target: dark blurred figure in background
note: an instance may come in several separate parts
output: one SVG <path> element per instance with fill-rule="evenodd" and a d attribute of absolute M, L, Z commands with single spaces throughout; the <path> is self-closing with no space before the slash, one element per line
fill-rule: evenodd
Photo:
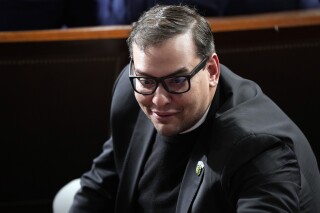
<path fill-rule="evenodd" d="M 50 29 L 66 27 L 95 26 L 103 24 L 102 18 L 106 16 L 107 9 L 104 9 L 106 5 L 106 0 L 0 0 L 0 31 L 32 30 L 43 29 Z"/>
<path fill-rule="evenodd" d="M 199 13 L 204 16 L 225 16 L 245 14 L 249 14 L 270 12 L 305 9 L 318 8 L 320 7 L 319 0 L 107 0 L 105 7 L 106 9 L 104 20 L 104 24 L 108 25 L 113 24 L 129 24 L 138 19 L 142 12 L 150 8 L 156 4 L 185 4 L 196 7 Z"/>
<path fill-rule="evenodd" d="M 224 16 L 260 13 L 290 10 L 295 10 L 315 8 L 320 8 L 319 0 L 226 0 L 0 0 L 0 31 L 30 30 L 41 29 L 49 29 L 67 27 L 96 26 L 101 25 L 115 25 L 130 24 L 138 19 L 141 14 L 156 4 L 183 4 L 195 7 L 202 16 Z"/>

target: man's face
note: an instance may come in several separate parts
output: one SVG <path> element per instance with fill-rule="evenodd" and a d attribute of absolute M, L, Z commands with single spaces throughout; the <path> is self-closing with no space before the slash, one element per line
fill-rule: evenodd
<path fill-rule="evenodd" d="M 149 117 L 157 131 L 162 134 L 168 136 L 178 134 L 192 127 L 203 116 L 213 97 L 219 76 L 218 60 L 215 54 L 208 61 L 205 67 L 194 76 L 190 81 L 191 87 L 188 92 L 180 94 L 172 94 L 166 91 L 161 83 L 153 94 L 149 95 L 142 95 L 135 92 L 135 97 L 144 113 Z M 132 67 L 134 75 L 148 77 L 161 77 L 168 76 L 173 74 L 178 75 L 185 75 L 190 73 L 193 69 L 202 59 L 197 56 L 195 52 L 195 47 L 190 34 L 186 33 L 170 39 L 154 47 L 150 47 L 143 51 L 135 44 L 133 44 L 133 59 L 134 63 Z"/>

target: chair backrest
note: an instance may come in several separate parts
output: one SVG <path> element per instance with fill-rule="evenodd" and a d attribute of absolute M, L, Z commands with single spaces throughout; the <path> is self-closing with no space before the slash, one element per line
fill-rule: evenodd
<path fill-rule="evenodd" d="M 60 30 L 51 30 L 20 32 L 8 32 L 0 33 L 0 95 L 1 99 L 0 122 L 1 129 L 0 140 L 2 144 L 1 163 L 2 174 L 0 178 L 1 185 L 0 206 L 0 212 L 9 212 L 21 207 L 22 211 L 29 208 L 30 212 L 34 212 L 41 207 L 49 209 L 53 198 L 57 191 L 70 180 L 78 177 L 85 171 L 90 169 L 92 160 L 101 152 L 102 145 L 109 135 L 109 108 L 113 83 L 121 69 L 128 63 L 129 59 L 127 47 L 125 40 L 130 28 L 124 25 L 118 28 L 108 27 L 99 29 L 91 28 Z M 40 212 L 46 212 L 43 208 Z"/>

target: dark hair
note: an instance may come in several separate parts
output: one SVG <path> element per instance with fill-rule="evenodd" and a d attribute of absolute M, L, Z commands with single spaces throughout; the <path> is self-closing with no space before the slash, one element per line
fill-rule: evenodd
<path fill-rule="evenodd" d="M 156 5 L 142 15 L 137 22 L 133 23 L 132 31 L 127 40 L 128 45 L 131 58 L 132 58 L 132 46 L 134 42 L 143 50 L 151 46 L 159 45 L 166 40 L 175 36 L 181 34 L 191 31 L 194 43 L 195 43 L 197 54 L 200 58 L 208 56 L 215 52 L 215 48 L 211 29 L 205 18 L 199 15 L 195 10 L 183 5 Z"/>

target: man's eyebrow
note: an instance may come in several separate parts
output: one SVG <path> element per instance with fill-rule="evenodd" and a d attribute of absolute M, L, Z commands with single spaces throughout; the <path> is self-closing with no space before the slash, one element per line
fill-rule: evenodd
<path fill-rule="evenodd" d="M 161 78 L 172 77 L 174 76 L 185 75 L 190 72 L 189 71 L 186 67 L 183 67 L 168 75 L 160 77 Z M 155 78 L 154 76 L 150 75 L 145 72 L 138 70 L 134 70 L 135 73 L 140 76 L 152 77 Z"/>

